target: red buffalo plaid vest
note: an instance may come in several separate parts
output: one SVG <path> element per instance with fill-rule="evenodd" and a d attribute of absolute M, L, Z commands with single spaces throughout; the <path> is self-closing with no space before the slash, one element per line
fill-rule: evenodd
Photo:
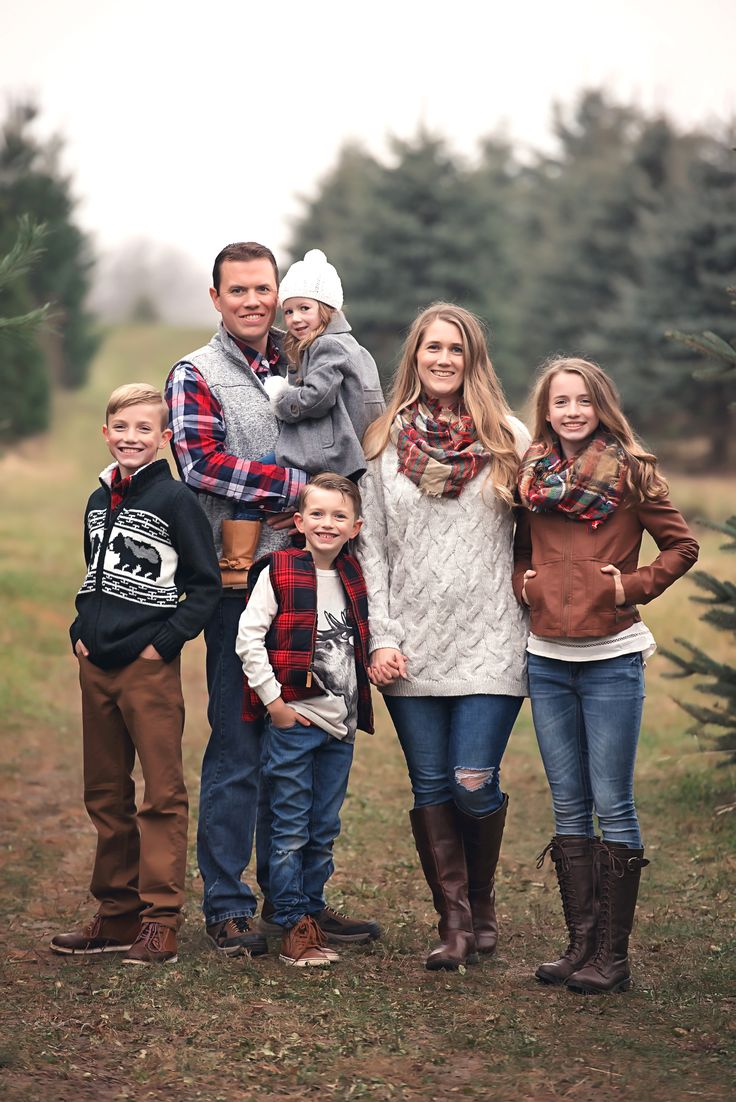
<path fill-rule="evenodd" d="M 310 553 L 302 549 L 290 548 L 261 557 L 249 570 L 248 591 L 249 597 L 261 572 L 270 566 L 270 579 L 278 605 L 278 611 L 265 638 L 266 649 L 276 677 L 282 686 L 282 697 L 287 703 L 323 694 L 323 690 L 312 682 L 312 665 L 317 627 L 317 583 L 314 561 Z M 358 561 L 349 553 L 340 553 L 334 563 L 348 600 L 348 620 L 354 628 L 354 651 L 358 690 L 358 709 L 357 724 L 360 729 L 373 734 L 373 716 L 370 686 L 366 670 L 368 659 L 368 606 L 365 582 Z M 251 721 L 263 716 L 265 709 L 257 694 L 245 683 L 243 719 Z"/>

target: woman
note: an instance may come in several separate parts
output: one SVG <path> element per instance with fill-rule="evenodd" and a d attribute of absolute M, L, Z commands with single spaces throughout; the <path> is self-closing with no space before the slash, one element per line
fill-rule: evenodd
<path fill-rule="evenodd" d="M 530 440 L 522 423 L 512 417 L 491 364 L 479 319 L 457 306 L 440 303 L 421 311 L 409 331 L 386 413 L 370 427 L 363 442 L 369 467 L 362 481 L 365 522 L 358 549 L 369 592 L 371 678 L 383 690 L 407 763 L 414 796 L 411 824 L 422 866 L 439 916 L 440 944 L 429 953 L 427 969 L 453 969 L 495 949 L 497 938 L 494 881 L 508 802 L 500 787 L 499 766 L 526 689 L 526 618 L 512 594 L 513 497 L 519 460 Z"/>

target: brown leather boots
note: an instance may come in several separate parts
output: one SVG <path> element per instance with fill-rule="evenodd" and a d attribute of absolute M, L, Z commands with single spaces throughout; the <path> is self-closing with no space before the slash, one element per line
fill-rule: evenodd
<path fill-rule="evenodd" d="M 247 584 L 248 572 L 253 563 L 261 532 L 261 522 L 257 520 L 223 520 L 221 536 L 222 542 L 222 556 L 219 561 L 223 588 L 245 588 Z"/>
<path fill-rule="evenodd" d="M 642 868 L 650 863 L 643 856 L 643 850 L 576 836 L 556 836 L 540 856 L 538 868 L 549 850 L 555 865 L 569 938 L 568 947 L 560 959 L 540 965 L 535 974 L 540 981 L 549 984 L 565 984 L 569 990 L 582 994 L 626 991 L 631 984 L 628 954 L 628 944 L 633 922 Z"/>
<path fill-rule="evenodd" d="M 596 881 L 595 858 L 597 839 L 577 836 L 555 836 L 539 856 L 536 867 L 540 868 L 548 851 L 555 866 L 569 940 L 568 946 L 560 959 L 542 964 L 535 973 L 536 978 L 547 984 L 564 984 L 575 971 L 588 961 L 595 951 L 598 908 L 596 893 Z"/>
<path fill-rule="evenodd" d="M 502 807 L 487 817 L 475 818 L 460 811 L 452 801 L 413 809 L 410 813 L 412 829 L 425 878 L 431 890 L 435 909 L 439 916 L 440 945 L 431 950 L 426 962 L 428 970 L 455 970 L 461 965 L 477 962 L 479 952 L 492 953 L 496 946 L 498 930 L 495 912 L 494 876 L 500 849 L 508 802 L 506 798 Z"/>
<path fill-rule="evenodd" d="M 627 990 L 631 985 L 628 951 L 629 938 L 633 924 L 642 868 L 650 863 L 643 855 L 643 849 L 633 849 L 614 843 L 600 843 L 597 852 L 599 906 L 596 949 L 594 956 L 567 980 L 568 989 L 577 993 L 589 995 L 607 992 L 619 992 Z"/>

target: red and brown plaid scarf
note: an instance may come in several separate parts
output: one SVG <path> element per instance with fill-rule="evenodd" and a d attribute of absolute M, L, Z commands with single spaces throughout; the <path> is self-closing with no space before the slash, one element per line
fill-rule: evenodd
<path fill-rule="evenodd" d="M 518 486 L 521 503 L 532 512 L 558 510 L 578 520 L 592 523 L 595 528 L 610 516 L 618 506 L 624 491 L 627 465 L 626 454 L 617 439 L 609 433 L 599 431 L 581 453 L 571 459 L 565 459 L 558 446 L 547 452 L 547 445 L 539 441 L 532 444 L 521 461 L 518 478 Z"/>
<path fill-rule="evenodd" d="M 400 472 L 412 480 L 423 493 L 432 496 L 458 497 L 467 482 L 472 479 L 491 458 L 478 439 L 474 423 L 462 404 L 457 410 L 441 406 L 439 402 L 425 398 L 418 400 L 398 412 L 391 427 L 391 439 L 397 448 Z"/>

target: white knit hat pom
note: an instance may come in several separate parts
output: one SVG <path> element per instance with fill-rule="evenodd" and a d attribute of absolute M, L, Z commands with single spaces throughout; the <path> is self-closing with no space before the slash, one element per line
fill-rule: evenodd
<path fill-rule="evenodd" d="M 306 253 L 303 260 L 293 263 L 282 280 L 279 291 L 281 305 L 288 299 L 297 297 L 310 298 L 340 310 L 343 304 L 343 290 L 339 275 L 333 265 L 328 262 L 326 255 L 322 250 L 312 249 Z"/>

